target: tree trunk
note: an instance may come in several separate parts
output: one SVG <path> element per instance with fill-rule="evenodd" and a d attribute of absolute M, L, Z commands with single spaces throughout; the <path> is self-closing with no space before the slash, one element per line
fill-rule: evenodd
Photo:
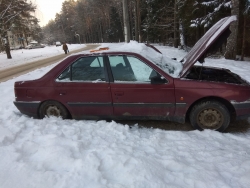
<path fill-rule="evenodd" d="M 141 42 L 141 19 L 140 4 L 140 0 L 137 0 L 137 4 L 138 10 L 137 9 L 138 13 L 137 11 L 138 19 L 138 28 L 139 42 Z"/>
<path fill-rule="evenodd" d="M 27 38 L 26 33 L 23 29 L 22 31 L 22 35 L 21 36 L 23 37 L 20 37 L 24 39 L 23 40 L 25 39 L 26 45 L 29 45 L 28 39 Z"/>
<path fill-rule="evenodd" d="M 241 57 L 241 61 L 244 61 L 245 51 L 246 37 L 246 15 L 244 15 L 244 19 L 243 34 L 242 44 Z"/>
<path fill-rule="evenodd" d="M 174 7 L 174 47 L 177 48 L 178 48 L 178 26 L 177 21 L 178 23 L 177 16 L 177 4 L 176 0 L 175 0 Z"/>
<path fill-rule="evenodd" d="M 5 46 L 5 51 L 7 55 L 7 59 L 12 59 L 12 56 L 11 56 L 9 43 L 6 43 Z"/>
<path fill-rule="evenodd" d="M 230 25 L 231 34 L 228 39 L 227 41 L 225 57 L 227 59 L 232 59 L 232 60 L 236 59 L 237 51 L 237 42 L 238 28 L 239 10 L 239 1 L 237 0 L 231 0 L 232 4 L 231 15 L 235 15 L 237 16 L 237 20 Z"/>
<path fill-rule="evenodd" d="M 12 56 L 11 56 L 9 43 L 8 36 L 5 37 L 5 42 L 4 47 L 5 45 L 5 51 L 7 55 L 7 59 L 12 59 Z"/>
<path fill-rule="evenodd" d="M 138 26 L 138 8 L 139 10 L 138 4 L 138 0 L 135 0 L 135 40 L 139 42 Z"/>
<path fill-rule="evenodd" d="M 140 37 L 140 18 L 141 20 L 140 15 L 140 0 L 134 0 L 136 1 L 135 4 L 136 2 L 135 7 L 135 40 L 139 42 L 141 42 Z"/>
<path fill-rule="evenodd" d="M 100 21 L 100 35 L 101 41 L 99 42 L 103 43 L 104 42 L 103 37 L 102 27 L 102 23 Z"/>
<path fill-rule="evenodd" d="M 123 11 L 124 27 L 124 33 L 125 41 L 126 43 L 130 42 L 130 27 L 129 22 L 128 9 L 128 5 L 127 0 L 123 0 Z"/>
<path fill-rule="evenodd" d="M 180 19 L 180 25 L 179 23 L 180 27 L 180 43 L 182 50 L 184 48 L 185 44 L 185 40 L 184 36 L 185 38 L 184 33 L 184 27 L 182 22 Z"/>

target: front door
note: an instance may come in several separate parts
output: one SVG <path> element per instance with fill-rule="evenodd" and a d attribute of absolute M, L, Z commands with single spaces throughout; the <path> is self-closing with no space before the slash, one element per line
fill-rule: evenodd
<path fill-rule="evenodd" d="M 83 57 L 77 60 L 63 71 L 56 80 L 56 91 L 61 102 L 66 105 L 75 119 L 98 119 L 113 116 L 112 99 L 110 93 L 110 86 L 104 68 L 103 57 L 93 56 L 88 57 Z"/>
<path fill-rule="evenodd" d="M 113 77 L 114 82 L 110 83 L 113 102 L 114 111 L 114 115 L 123 118 L 127 117 L 133 119 L 169 119 L 173 115 L 174 111 L 175 103 L 174 90 L 173 81 L 162 78 L 162 83 L 152 84 L 151 79 L 157 76 L 161 79 L 162 76 L 156 71 L 148 65 L 136 57 L 122 55 L 124 56 L 109 56 L 109 61 Z"/>

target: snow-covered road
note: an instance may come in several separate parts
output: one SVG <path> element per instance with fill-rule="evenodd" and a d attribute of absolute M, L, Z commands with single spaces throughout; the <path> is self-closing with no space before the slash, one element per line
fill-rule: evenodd
<path fill-rule="evenodd" d="M 53 46 L 47 46 L 44 48 L 30 49 L 26 49 L 12 50 L 11 53 L 12 59 L 7 59 L 7 57 L 5 53 L 0 53 L 0 70 L 5 69 L 16 66 L 20 65 L 25 64 L 39 60 L 44 59 L 55 56 L 59 55 L 64 54 L 64 52 L 61 46 L 57 47 L 55 45 Z M 81 44 L 83 45 L 77 44 L 68 44 L 69 50 L 71 51 L 76 50 L 82 48 L 83 48 L 87 45 Z"/>
<path fill-rule="evenodd" d="M 14 98 L 13 83 L 18 80 L 32 79 L 39 78 L 55 65 L 40 69 L 7 81 L 0 84 L 0 170 L 0 188 L 77 188 L 81 187 L 92 188 L 180 188 L 196 188 L 250 188 L 250 129 L 243 133 L 223 133 L 212 131 L 167 131 L 149 128 L 140 128 L 136 125 L 130 126 L 114 122 L 99 121 L 73 120 L 63 120 L 59 118 L 45 118 L 41 120 L 33 119 L 20 113 L 13 104 Z M 208 64 L 216 66 L 224 66 L 236 72 L 249 81 L 250 62 L 238 62 L 221 59 L 208 59 Z M 183 57 L 185 52 L 173 48 L 161 46 L 157 48 L 170 57 Z M 112 48 L 123 44 L 103 44 Z"/>
<path fill-rule="evenodd" d="M 6 81 L 14 77 L 30 72 L 39 68 L 45 67 L 55 63 L 75 53 L 80 52 L 84 50 L 90 50 L 99 46 L 98 44 L 90 44 L 86 45 L 82 44 L 84 45 L 73 45 L 71 46 L 71 50 L 67 55 L 63 53 L 58 53 L 58 48 L 54 46 L 49 46 L 45 48 L 47 49 L 40 49 L 26 50 L 24 55 L 22 52 L 25 50 L 18 50 L 13 52 L 15 55 L 20 54 L 12 59 L 6 59 L 6 55 L 2 54 L 0 54 L 0 59 L 2 59 L 2 63 L 0 63 L 0 82 Z M 43 54 L 39 56 L 38 54 Z"/>

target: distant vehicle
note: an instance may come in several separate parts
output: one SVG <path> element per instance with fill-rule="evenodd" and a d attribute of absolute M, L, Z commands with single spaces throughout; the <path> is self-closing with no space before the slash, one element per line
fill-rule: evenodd
<path fill-rule="evenodd" d="M 189 53 L 185 56 L 181 62 L 175 61 L 163 55 L 156 49 L 149 45 L 143 46 L 143 53 L 135 53 L 134 49 L 123 51 L 100 51 L 107 48 L 91 51 L 94 53 L 88 53 L 76 54 L 68 57 L 58 64 L 40 79 L 27 81 L 17 81 L 14 86 L 15 94 L 15 99 L 14 103 L 19 110 L 23 113 L 33 117 L 40 118 L 55 116 L 65 119 L 69 118 L 80 119 L 98 119 L 133 120 L 137 119 L 142 120 L 168 120 L 183 123 L 188 119 L 195 128 L 200 130 L 209 129 L 223 131 L 227 128 L 231 121 L 237 118 L 248 118 L 250 115 L 250 84 L 239 76 L 227 69 L 209 67 L 194 65 L 197 61 L 204 62 L 204 57 L 223 39 L 230 34 L 229 27 L 230 23 L 236 20 L 236 16 L 224 18 L 218 22 L 200 39 Z"/>
<path fill-rule="evenodd" d="M 29 49 L 41 48 L 44 48 L 45 46 L 45 45 L 37 43 L 35 44 L 30 44 L 24 48 Z"/>
<path fill-rule="evenodd" d="M 56 47 L 59 46 L 61 46 L 61 42 L 56 42 Z"/>
<path fill-rule="evenodd" d="M 10 47 L 11 50 L 23 49 L 24 47 L 20 45 L 16 46 Z"/>

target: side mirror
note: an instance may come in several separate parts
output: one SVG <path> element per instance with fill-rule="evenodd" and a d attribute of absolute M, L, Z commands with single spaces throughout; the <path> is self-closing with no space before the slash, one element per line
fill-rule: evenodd
<path fill-rule="evenodd" d="M 167 82 L 165 78 L 163 78 L 159 75 L 155 76 L 154 76 L 150 78 L 151 82 L 151 84 L 163 84 Z"/>

